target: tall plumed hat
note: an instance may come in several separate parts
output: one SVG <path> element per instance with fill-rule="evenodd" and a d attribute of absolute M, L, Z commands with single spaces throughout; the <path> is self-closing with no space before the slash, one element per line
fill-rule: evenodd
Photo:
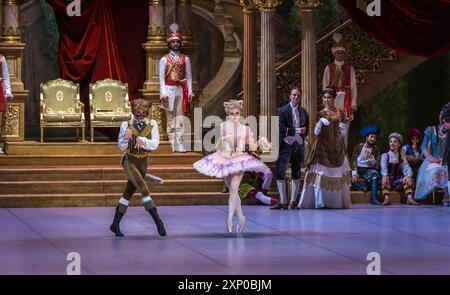
<path fill-rule="evenodd" d="M 344 46 L 343 40 L 343 36 L 342 34 L 337 32 L 338 33 L 334 33 L 333 36 L 334 43 L 331 50 L 333 54 L 337 51 L 340 50 L 346 51 L 345 44 Z"/>
<path fill-rule="evenodd" d="M 179 25 L 176 23 L 174 23 L 169 26 L 169 28 L 170 32 L 167 38 L 167 42 L 169 43 L 173 40 L 179 40 L 181 43 L 182 39 L 182 35 L 178 32 L 179 30 Z"/>

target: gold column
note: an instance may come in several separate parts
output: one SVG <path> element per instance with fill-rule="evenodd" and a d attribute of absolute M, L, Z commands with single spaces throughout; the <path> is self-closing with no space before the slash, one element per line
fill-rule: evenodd
<path fill-rule="evenodd" d="M 193 42 L 191 27 L 191 0 L 177 0 L 176 3 L 176 21 L 180 27 L 181 33 L 183 37 L 183 44 Z"/>
<path fill-rule="evenodd" d="M 214 12 L 213 14 L 217 25 L 224 25 L 225 23 L 224 15 L 225 13 L 223 6 L 221 4 L 221 0 L 214 0 L 215 4 L 214 8 Z"/>
<path fill-rule="evenodd" d="M 275 55 L 274 28 L 273 23 L 275 15 L 275 8 L 283 2 L 280 0 L 253 0 L 260 10 L 261 14 L 261 79 L 260 102 L 260 114 L 265 120 L 261 121 L 260 128 L 260 132 L 262 136 L 270 137 L 270 117 L 275 115 L 276 105 L 276 90 L 275 67 Z"/>
<path fill-rule="evenodd" d="M 189 56 L 191 61 L 192 81 L 192 86 L 195 97 L 193 98 L 192 105 L 195 107 L 198 103 L 198 99 L 201 93 L 201 89 L 199 89 L 197 78 L 197 71 L 198 73 L 197 64 L 197 58 L 196 49 L 198 44 L 194 42 L 192 34 L 191 25 L 192 16 L 191 5 L 191 0 L 176 0 L 176 5 L 175 9 L 176 15 L 176 21 L 180 28 L 180 31 L 182 35 L 182 44 L 181 52 Z M 189 117 L 190 117 L 192 123 L 193 117 L 193 111 Z"/>
<path fill-rule="evenodd" d="M 198 85 L 196 77 L 197 70 L 196 66 L 196 62 L 197 58 L 195 53 L 196 51 L 197 43 L 195 43 L 192 36 L 191 23 L 192 14 L 191 9 L 191 0 L 176 0 L 176 9 L 175 7 L 176 15 L 176 21 L 180 28 L 180 31 L 182 35 L 182 41 L 183 45 L 181 51 L 190 57 L 192 66 L 192 81 L 194 93 L 198 89 Z"/>
<path fill-rule="evenodd" d="M 149 0 L 149 21 L 147 42 L 141 45 L 146 53 L 146 80 L 144 83 L 144 87 L 140 91 L 145 99 L 152 101 L 152 118 L 156 120 L 159 126 L 159 130 L 162 140 L 167 140 L 166 130 L 165 125 L 166 123 L 164 111 L 160 109 L 159 70 L 159 62 L 162 56 L 168 52 L 165 30 L 165 19 L 164 0 Z"/>
<path fill-rule="evenodd" d="M 16 141 L 23 141 L 25 132 L 25 99 L 28 95 L 29 91 L 25 90 L 21 75 L 22 65 L 22 54 L 26 44 L 21 42 L 21 37 L 19 27 L 19 17 L 17 0 L 3 0 L 2 5 L 2 19 L 0 43 L 0 52 L 7 58 L 10 75 L 11 88 L 14 98 L 8 105 L 6 113 L 6 122 L 2 132 L 2 139 L 7 142 Z"/>
<path fill-rule="evenodd" d="M 256 20 L 258 11 L 256 5 L 250 0 L 240 0 L 240 4 L 243 9 L 244 36 L 243 45 L 243 85 L 244 113 L 245 117 L 252 115 L 253 116 L 258 116 L 257 87 L 257 37 L 256 39 L 257 27 Z"/>
<path fill-rule="evenodd" d="M 317 108 L 317 78 L 316 55 L 316 35 L 314 21 L 314 9 L 321 5 L 321 0 L 295 0 L 295 4 L 300 7 L 301 11 L 302 31 L 302 56 L 301 77 L 302 99 L 302 106 L 305 108 L 309 115 L 310 123 L 308 142 L 312 143 L 314 136 L 313 132 L 316 120 Z"/>

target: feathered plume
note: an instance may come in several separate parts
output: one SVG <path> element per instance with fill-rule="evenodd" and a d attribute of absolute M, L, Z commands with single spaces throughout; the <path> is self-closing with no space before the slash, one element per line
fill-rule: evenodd
<path fill-rule="evenodd" d="M 179 25 L 176 23 L 174 23 L 170 25 L 169 28 L 171 32 L 178 32 L 179 28 Z"/>
<path fill-rule="evenodd" d="M 337 44 L 338 42 L 338 44 L 342 42 L 343 38 L 343 35 L 340 33 L 334 33 L 333 35 L 333 39 Z"/>

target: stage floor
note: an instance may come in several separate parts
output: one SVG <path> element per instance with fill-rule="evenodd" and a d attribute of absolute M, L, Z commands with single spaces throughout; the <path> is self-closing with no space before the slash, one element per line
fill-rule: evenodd
<path fill-rule="evenodd" d="M 65 256 L 70 252 L 78 252 L 81 257 L 81 274 L 223 274 L 227 275 L 242 274 L 350 274 L 365 275 L 369 262 L 366 258 L 369 252 L 378 252 L 381 256 L 381 274 L 450 274 L 450 207 L 427 205 L 418 206 L 396 205 L 383 207 L 359 204 L 348 210 L 306 210 L 272 211 L 263 206 L 244 206 L 244 212 L 248 218 L 243 234 L 229 234 L 225 233 L 226 206 L 160 206 L 158 210 L 165 223 L 168 234 L 164 239 L 158 236 L 152 220 L 142 207 L 130 207 L 121 224 L 125 238 L 115 238 L 108 228 L 114 215 L 114 208 L 70 208 L 0 209 L 0 274 L 66 274 L 67 261 Z"/>

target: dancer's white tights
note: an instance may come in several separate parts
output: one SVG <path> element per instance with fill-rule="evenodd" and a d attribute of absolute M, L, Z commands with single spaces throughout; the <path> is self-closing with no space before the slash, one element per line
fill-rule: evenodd
<path fill-rule="evenodd" d="M 240 174 L 231 174 L 224 178 L 225 183 L 227 186 L 229 190 L 228 215 L 228 223 L 231 224 L 235 211 L 238 216 L 241 220 L 243 218 L 243 214 L 241 204 L 241 200 L 239 196 L 238 191 L 241 181 L 243 177 L 243 173 L 238 173 Z"/>

